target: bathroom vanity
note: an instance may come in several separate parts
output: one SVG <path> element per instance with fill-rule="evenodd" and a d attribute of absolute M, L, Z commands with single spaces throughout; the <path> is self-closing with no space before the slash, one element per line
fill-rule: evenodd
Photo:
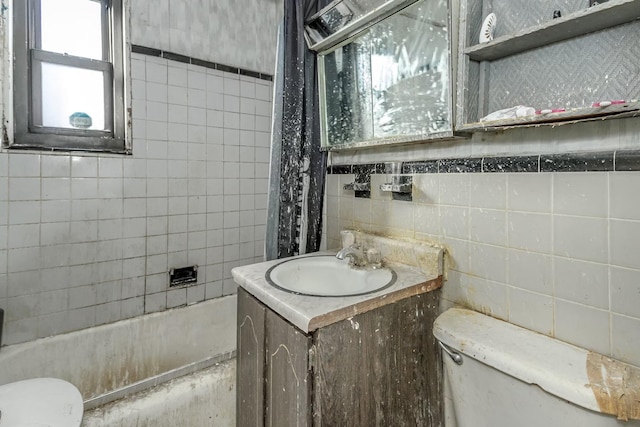
<path fill-rule="evenodd" d="M 442 249 L 427 247 L 416 250 L 383 249 L 384 259 L 396 257 L 410 258 L 421 267 L 389 262 L 397 275 L 397 281 L 388 288 L 365 295 L 346 297 L 316 297 L 290 293 L 271 286 L 264 277 L 268 269 L 283 261 L 279 260 L 233 269 L 233 275 L 238 285 L 237 426 L 398 426 L 405 425 L 442 426 L 442 381 L 440 352 L 431 333 L 433 323 L 438 313 L 439 289 L 442 285 Z"/>

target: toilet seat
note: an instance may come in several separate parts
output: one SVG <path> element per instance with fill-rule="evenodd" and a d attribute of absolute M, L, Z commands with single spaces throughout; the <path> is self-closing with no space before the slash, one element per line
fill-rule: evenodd
<path fill-rule="evenodd" d="M 74 385 L 63 380 L 52 378 L 37 378 L 10 383 L 0 386 L 0 427 L 79 427 L 82 421 L 83 409 L 83 401 L 80 393 Z"/>

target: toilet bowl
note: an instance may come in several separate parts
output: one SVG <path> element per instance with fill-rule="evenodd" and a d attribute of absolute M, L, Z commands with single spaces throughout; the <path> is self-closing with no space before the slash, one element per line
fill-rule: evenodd
<path fill-rule="evenodd" d="M 441 342 L 448 393 L 445 400 L 448 417 L 447 427 L 476 427 L 480 426 L 503 427 L 537 427 L 574 426 L 579 427 L 640 426 L 640 368 L 632 366 L 470 310 L 453 308 L 440 315 L 434 323 L 434 335 Z"/>
<path fill-rule="evenodd" d="M 83 412 L 83 402 L 81 394 L 73 384 L 59 379 L 49 378 L 37 378 L 10 383 L 0 386 L 0 427 L 77 427 L 81 424 Z"/>

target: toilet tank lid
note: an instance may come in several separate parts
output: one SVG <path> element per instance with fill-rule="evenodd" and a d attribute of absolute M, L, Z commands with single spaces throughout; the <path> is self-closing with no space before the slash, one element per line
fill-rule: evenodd
<path fill-rule="evenodd" d="M 440 315 L 434 323 L 434 335 L 438 340 L 465 355 L 527 383 L 537 385 L 549 393 L 583 407 L 594 411 L 618 415 L 627 408 L 607 408 L 607 402 L 603 402 L 602 392 L 609 393 L 612 401 L 627 390 L 614 391 L 612 386 L 614 379 L 608 377 L 617 375 L 621 371 L 614 368 L 631 369 L 634 377 L 639 372 L 638 368 L 623 363 L 549 337 L 488 316 L 468 309 L 452 308 Z M 597 381 L 593 374 L 595 370 L 598 375 L 606 377 L 603 381 Z"/>

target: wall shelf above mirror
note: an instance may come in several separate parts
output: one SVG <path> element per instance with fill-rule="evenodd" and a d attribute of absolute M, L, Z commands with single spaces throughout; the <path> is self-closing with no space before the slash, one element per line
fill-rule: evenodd
<path fill-rule="evenodd" d="M 552 18 L 542 23 L 518 30 L 514 33 L 502 35 L 487 43 L 474 45 L 464 49 L 464 53 L 471 59 L 475 61 L 490 61 L 500 59 L 507 56 L 590 33 L 613 27 L 640 19 L 640 0 L 624 0 L 622 1 L 611 1 L 577 11 L 554 19 Z M 585 7 L 588 2 L 584 1 Z"/>
<path fill-rule="evenodd" d="M 453 128 L 450 29 L 449 0 L 420 0 L 396 12 L 330 49 L 319 53 L 319 86 L 322 144 L 322 149 L 342 149 L 421 141 L 454 137 Z"/>
<path fill-rule="evenodd" d="M 640 80 L 637 42 L 640 38 L 640 0 L 611 0 L 590 6 L 591 0 L 560 0 L 553 2 L 532 2 L 528 0 L 461 0 L 458 67 L 456 129 L 462 131 L 498 130 L 510 127 L 552 125 L 563 123 L 635 116 L 640 115 Z M 491 12 L 497 16 L 494 39 L 485 43 L 478 43 L 483 21 Z M 514 113 L 517 106 L 525 114 Z"/>

